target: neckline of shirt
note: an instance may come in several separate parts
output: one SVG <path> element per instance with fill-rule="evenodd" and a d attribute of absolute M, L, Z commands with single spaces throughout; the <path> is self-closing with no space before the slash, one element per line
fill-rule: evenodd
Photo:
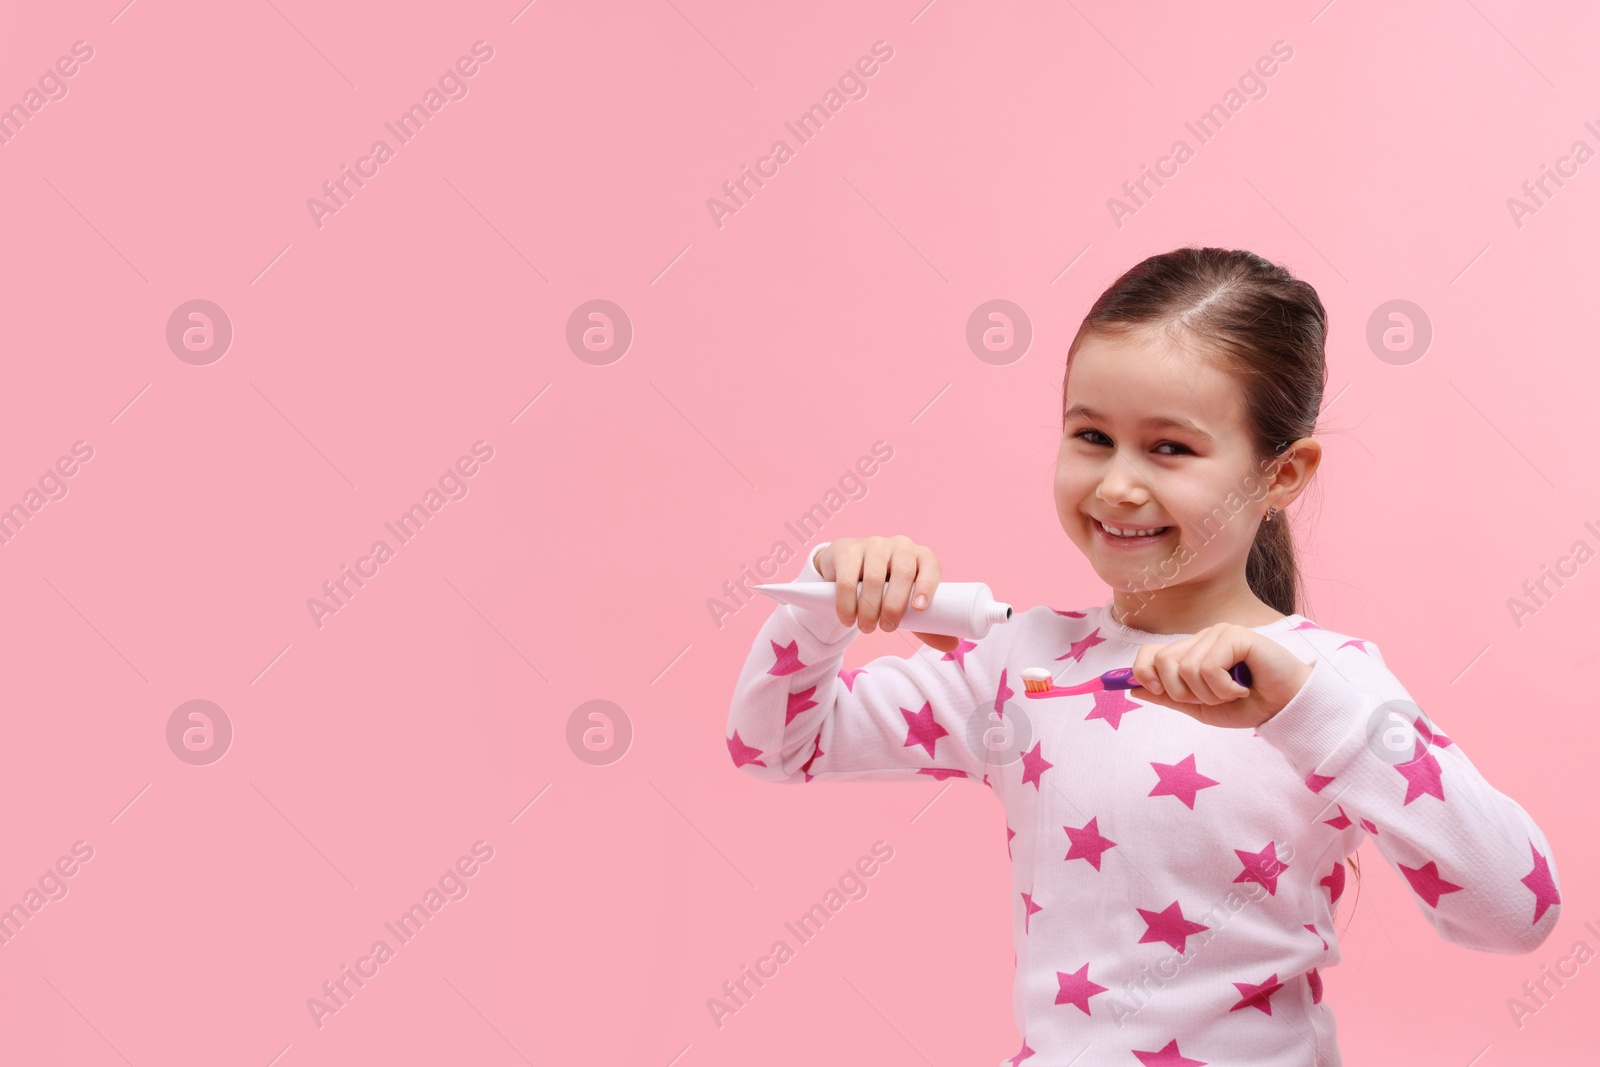
<path fill-rule="evenodd" d="M 1139 630 L 1116 621 L 1112 611 L 1113 600 L 1092 608 L 1098 613 L 1098 625 L 1102 631 L 1127 641 L 1140 644 L 1153 643 L 1170 643 L 1194 635 L 1188 633 L 1160 634 Z M 1256 632 L 1266 634 L 1293 628 L 1306 619 L 1302 614 L 1293 613 L 1267 624 L 1248 628 Z"/>

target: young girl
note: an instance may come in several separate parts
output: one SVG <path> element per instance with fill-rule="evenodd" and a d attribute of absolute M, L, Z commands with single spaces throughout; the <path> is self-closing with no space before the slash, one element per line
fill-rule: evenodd
<path fill-rule="evenodd" d="M 1534 951 L 1559 921 L 1558 874 L 1548 841 L 1526 811 L 1485 780 L 1458 745 L 1412 702 L 1373 642 L 1326 630 L 1297 612 L 1297 572 L 1284 510 L 1309 484 L 1322 455 L 1313 434 L 1325 383 L 1326 312 L 1312 287 L 1250 252 L 1187 247 L 1146 259 L 1118 279 L 1094 304 L 1068 350 L 1054 503 L 1063 528 L 1112 591 L 1110 602 L 1071 612 L 1038 605 L 972 641 L 924 635 L 934 650 L 840 669 L 856 630 L 911 628 L 941 578 L 935 554 L 903 536 L 836 539 L 811 552 L 795 580 L 838 581 L 835 614 L 779 606 L 759 631 L 732 696 L 727 742 L 735 766 L 771 782 L 973 780 L 991 788 L 1006 810 L 1017 970 L 1012 1003 L 1024 1044 L 1002 1067 L 1140 1063 L 1153 1067 L 1340 1065 L 1334 1016 L 1324 1001 L 1321 972 L 1341 959 L 1333 919 L 1345 882 L 1344 861 L 1367 836 L 1409 886 L 1424 917 L 1447 942 L 1504 955 Z M 1062 695 L 1054 692 L 1131 665 L 1138 688 Z M 1248 667 L 1248 689 L 1227 674 L 1239 662 Z"/>

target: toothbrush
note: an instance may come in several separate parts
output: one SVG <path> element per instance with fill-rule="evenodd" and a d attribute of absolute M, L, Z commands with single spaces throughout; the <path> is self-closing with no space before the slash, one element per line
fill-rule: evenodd
<path fill-rule="evenodd" d="M 1036 667 L 1025 669 L 1022 673 L 1027 698 L 1053 698 L 1102 691 L 1130 690 L 1141 684 L 1134 678 L 1132 668 L 1118 668 L 1105 672 L 1096 678 L 1073 686 L 1061 687 L 1054 685 L 1052 673 L 1047 668 Z M 1233 666 L 1227 673 L 1239 685 L 1250 688 L 1252 680 L 1247 664 L 1241 661 Z"/>

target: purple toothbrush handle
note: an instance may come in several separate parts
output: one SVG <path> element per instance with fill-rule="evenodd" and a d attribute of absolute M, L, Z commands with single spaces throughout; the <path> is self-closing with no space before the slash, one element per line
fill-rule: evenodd
<path fill-rule="evenodd" d="M 1101 678 L 1104 689 L 1110 691 L 1131 689 L 1139 685 L 1138 681 L 1134 678 L 1132 668 L 1119 668 L 1104 673 Z M 1228 673 L 1235 682 L 1246 688 L 1251 688 L 1252 676 L 1247 665 L 1242 661 L 1233 666 Z"/>
<path fill-rule="evenodd" d="M 1139 685 L 1133 674 L 1132 668 L 1120 668 L 1105 672 L 1101 676 L 1101 682 L 1105 690 L 1110 691 L 1131 689 Z"/>

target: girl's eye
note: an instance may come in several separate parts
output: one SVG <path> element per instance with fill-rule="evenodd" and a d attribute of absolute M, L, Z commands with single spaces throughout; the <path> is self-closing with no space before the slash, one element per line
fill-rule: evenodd
<path fill-rule="evenodd" d="M 1110 440 L 1100 431 L 1092 429 L 1084 429 L 1073 436 L 1084 440 L 1091 444 L 1110 444 Z M 1169 447 L 1178 451 L 1159 453 L 1165 455 L 1176 455 L 1193 452 L 1186 445 L 1172 441 L 1162 441 L 1155 448 L 1160 449 Z M 1092 435 L 1103 440 L 1089 440 L 1085 435 Z"/>

